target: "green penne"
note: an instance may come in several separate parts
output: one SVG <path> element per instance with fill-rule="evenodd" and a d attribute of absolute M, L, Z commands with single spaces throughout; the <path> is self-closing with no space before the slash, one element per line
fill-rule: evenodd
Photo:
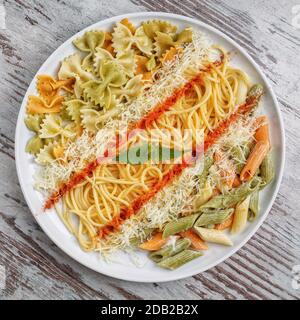
<path fill-rule="evenodd" d="M 257 105 L 263 93 L 264 88 L 263 87 L 261 84 L 254 84 L 249 90 L 247 96 L 247 100 L 255 99 L 256 101 L 256 103 Z"/>
<path fill-rule="evenodd" d="M 198 179 L 199 186 L 201 189 L 205 187 L 207 179 L 207 176 L 209 172 L 209 170 L 213 163 L 213 158 L 212 154 L 210 154 L 205 156 L 203 170 L 201 174 L 200 176 L 199 174 L 199 181 Z"/>
<path fill-rule="evenodd" d="M 237 173 L 239 174 L 243 168 L 250 153 L 250 149 L 249 146 L 245 145 L 246 146 L 235 146 L 231 148 L 230 152 L 233 159 L 235 163 L 235 168 Z"/>
<path fill-rule="evenodd" d="M 185 250 L 178 253 L 175 255 L 162 260 L 158 264 L 158 266 L 168 269 L 172 270 L 176 269 L 189 262 L 203 255 L 202 254 L 202 253 L 198 251 L 190 250 Z"/>
<path fill-rule="evenodd" d="M 259 212 L 259 191 L 256 191 L 251 195 L 249 207 L 248 220 L 251 221 L 255 220 Z"/>
<path fill-rule="evenodd" d="M 260 174 L 263 181 L 261 186 L 263 187 L 261 189 L 265 187 L 267 185 L 274 179 L 275 173 L 273 162 L 271 155 L 271 153 L 269 152 L 263 161 L 260 167 Z"/>
<path fill-rule="evenodd" d="M 170 257 L 186 249 L 190 246 L 191 242 L 190 240 L 186 238 L 181 238 L 183 239 L 179 239 L 172 245 L 173 244 L 164 247 L 157 251 L 153 252 L 149 254 L 149 258 L 155 262 L 159 262 L 164 259 L 168 257 Z"/>
<path fill-rule="evenodd" d="M 230 208 L 228 209 L 209 210 L 202 213 L 195 223 L 195 226 L 206 226 L 208 225 L 221 223 L 227 219 L 233 212 L 235 210 L 232 208 Z"/>
<path fill-rule="evenodd" d="M 249 181 L 244 183 L 240 186 L 237 188 L 233 189 L 229 192 L 227 194 L 221 195 L 216 196 L 200 207 L 200 211 L 204 211 L 208 209 L 212 209 L 229 208 L 234 206 L 239 202 L 246 198 L 249 195 L 256 191 L 260 186 L 261 180 L 262 179 L 256 176 Z"/>
<path fill-rule="evenodd" d="M 195 214 L 181 218 L 176 221 L 169 222 L 165 227 L 163 231 L 163 238 L 166 238 L 171 235 L 177 234 L 180 232 L 185 231 L 191 228 L 194 224 L 196 220 L 199 216 L 199 214 Z"/>
<path fill-rule="evenodd" d="M 130 244 L 133 246 L 137 246 L 146 240 L 152 233 L 155 229 L 151 228 L 146 228 L 148 229 L 144 229 L 142 233 L 138 236 L 136 236 L 130 239 Z"/>

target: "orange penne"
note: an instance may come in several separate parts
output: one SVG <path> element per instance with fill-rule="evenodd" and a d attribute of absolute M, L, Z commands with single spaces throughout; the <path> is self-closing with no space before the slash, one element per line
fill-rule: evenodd
<path fill-rule="evenodd" d="M 264 142 L 262 141 L 258 141 L 255 145 L 250 154 L 245 165 L 240 174 L 240 180 L 242 181 L 246 181 L 251 179 L 254 175 L 258 169 L 263 160 L 267 154 L 269 150 L 270 146 L 269 143 Z"/>
<path fill-rule="evenodd" d="M 214 197 L 220 194 L 221 193 L 219 189 L 217 187 L 213 189 L 213 192 L 212 197 Z"/>
<path fill-rule="evenodd" d="M 236 175 L 233 182 L 232 187 L 235 188 L 241 185 L 241 183 L 240 178 Z"/>
<path fill-rule="evenodd" d="M 223 222 L 215 225 L 215 229 L 218 230 L 223 230 L 229 228 L 232 224 L 234 216 L 234 214 L 232 214 Z"/>
<path fill-rule="evenodd" d="M 235 170 L 233 165 L 231 165 L 228 169 L 224 170 L 223 168 L 220 172 L 220 175 L 223 181 L 227 186 L 230 190 L 232 188 L 236 174 L 235 175 Z M 222 152 L 220 151 L 214 153 L 214 159 L 216 163 L 220 162 L 224 156 Z"/>
<path fill-rule="evenodd" d="M 184 238 L 188 238 L 191 242 L 191 247 L 196 250 L 207 250 L 208 248 L 208 247 L 205 243 L 196 233 L 191 230 L 186 230 L 188 231 L 180 232 L 180 236 Z"/>
<path fill-rule="evenodd" d="M 139 245 L 139 249 L 140 248 L 144 250 L 153 251 L 158 250 L 166 243 L 168 239 L 163 239 L 162 236 L 162 232 L 158 232 L 150 239 L 143 243 Z"/>
<path fill-rule="evenodd" d="M 260 141 L 271 144 L 270 143 L 269 134 L 269 129 L 268 120 L 266 116 L 261 116 L 256 119 L 255 124 L 258 128 L 255 133 L 254 138 L 257 140 L 255 141 Z"/>

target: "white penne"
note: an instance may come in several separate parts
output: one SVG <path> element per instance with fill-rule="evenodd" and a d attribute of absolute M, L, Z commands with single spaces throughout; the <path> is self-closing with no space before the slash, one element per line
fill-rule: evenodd
<path fill-rule="evenodd" d="M 233 243 L 229 237 L 224 233 L 221 230 L 209 229 L 201 227 L 194 227 L 195 232 L 205 241 L 215 243 L 231 246 L 233 245 Z"/>
<path fill-rule="evenodd" d="M 246 199 L 239 203 L 236 207 L 235 211 L 232 225 L 231 229 L 231 233 L 234 234 L 239 233 L 243 231 L 246 225 L 248 216 L 249 207 L 251 196 L 250 194 Z"/>
<path fill-rule="evenodd" d="M 213 189 L 209 183 L 206 183 L 205 188 L 201 189 L 195 197 L 194 200 L 193 205 L 195 210 L 199 209 L 201 205 L 202 206 L 204 204 L 212 197 L 213 193 Z"/>

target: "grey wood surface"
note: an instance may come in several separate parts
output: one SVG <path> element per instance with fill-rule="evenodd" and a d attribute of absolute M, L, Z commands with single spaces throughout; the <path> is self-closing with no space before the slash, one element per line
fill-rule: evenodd
<path fill-rule="evenodd" d="M 300 2 L 296 0 L 261 0 L 249 1 L 227 0 L 162 0 L 158 1 L 134 0 L 96 0 L 74 1 L 60 0 L 43 1 L 3 0 L 6 11 L 6 30 L 0 30 L 0 271 L 5 271 L 7 281 L 0 280 L 0 298 L 6 299 L 191 299 L 300 299 L 300 289 L 292 285 L 292 268 L 300 263 L 300 219 L 299 214 L 300 170 L 299 166 L 300 106 L 299 98 L 300 84 L 300 28 L 293 27 L 293 6 Z M 183 280 L 160 284 L 138 284 L 114 279 L 95 273 L 72 260 L 51 242 L 36 223 L 25 202 L 17 178 L 14 159 L 14 131 L 21 102 L 29 83 L 40 66 L 57 47 L 75 33 L 94 22 L 116 15 L 135 11 L 163 11 L 177 13 L 197 18 L 223 31 L 246 49 L 260 66 L 270 81 L 277 95 L 284 118 L 287 144 L 287 159 L 283 181 L 275 203 L 265 222 L 253 238 L 240 250 L 230 258 L 211 270 Z"/>

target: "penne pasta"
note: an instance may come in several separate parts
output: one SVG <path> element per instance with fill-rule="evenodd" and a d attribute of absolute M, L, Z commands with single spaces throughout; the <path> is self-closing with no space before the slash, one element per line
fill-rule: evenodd
<path fill-rule="evenodd" d="M 233 213 L 234 209 L 230 208 L 229 209 L 225 209 L 209 210 L 202 213 L 195 223 L 195 226 L 206 226 L 212 224 L 218 224 L 223 222 Z"/>
<path fill-rule="evenodd" d="M 199 190 L 198 194 L 195 197 L 193 203 L 193 207 L 195 211 L 199 210 L 199 208 L 209 200 L 213 195 L 213 189 L 208 182 L 206 185 L 203 189 Z"/>
<path fill-rule="evenodd" d="M 269 152 L 262 162 L 261 166 L 260 167 L 260 174 L 262 178 L 263 182 L 263 185 L 261 186 L 265 187 L 267 185 L 274 179 L 275 173 L 274 167 L 271 155 L 271 153 Z"/>
<path fill-rule="evenodd" d="M 195 232 L 205 241 L 214 243 L 221 244 L 229 246 L 232 246 L 233 244 L 231 240 L 226 234 L 219 230 L 203 228 L 204 227 L 194 227 Z"/>
<path fill-rule="evenodd" d="M 244 229 L 245 228 L 248 217 L 249 206 L 250 202 L 250 196 L 251 198 L 250 194 L 248 197 L 236 206 L 232 224 L 231 229 L 231 233 L 234 234 L 242 232 Z"/>
<path fill-rule="evenodd" d="M 142 250 L 154 251 L 158 250 L 164 245 L 167 243 L 167 239 L 162 238 L 162 233 L 160 232 L 158 232 L 150 239 L 139 245 L 139 248 L 144 249 Z"/>
<path fill-rule="evenodd" d="M 248 220 L 251 221 L 255 220 L 259 212 L 259 191 L 257 191 L 253 193 L 250 198 L 249 211 L 248 216 Z"/>
<path fill-rule="evenodd" d="M 231 227 L 233 221 L 233 217 L 234 215 L 232 214 L 223 222 L 215 225 L 215 229 L 218 230 L 224 230 L 230 227 Z"/>
<path fill-rule="evenodd" d="M 237 188 L 233 189 L 229 192 L 226 194 L 221 194 L 216 196 L 200 207 L 200 210 L 203 211 L 210 209 L 230 208 L 234 206 L 239 202 L 245 199 L 246 197 L 254 192 L 259 189 L 261 182 L 262 181 L 260 177 L 255 176 L 253 179 L 242 184 Z"/>
<path fill-rule="evenodd" d="M 263 160 L 266 156 L 269 150 L 269 144 L 261 141 L 260 141 L 255 144 L 255 145 L 248 158 L 246 164 L 243 168 L 240 174 L 240 180 L 243 181 L 247 181 L 251 179 L 255 174 L 259 168 Z"/>
<path fill-rule="evenodd" d="M 185 250 L 175 255 L 168 258 L 164 259 L 158 263 L 158 266 L 168 269 L 172 270 L 176 269 L 189 262 L 201 256 L 202 254 L 201 252 L 192 250 Z"/>
<path fill-rule="evenodd" d="M 181 232 L 180 235 L 181 237 L 189 239 L 191 242 L 191 248 L 192 248 L 196 250 L 207 250 L 208 248 L 208 247 L 202 239 L 192 230 L 186 230 L 188 231 Z"/>
<path fill-rule="evenodd" d="M 164 259 L 168 257 L 170 257 L 186 249 L 191 245 L 191 241 L 189 239 L 185 238 L 183 239 L 179 239 L 173 244 L 171 244 L 161 248 L 160 250 L 156 251 L 153 252 L 149 254 L 149 258 L 153 261 L 157 263 Z"/>
<path fill-rule="evenodd" d="M 256 141 L 260 141 L 265 143 L 269 145 L 270 145 L 269 132 L 269 126 L 267 122 L 267 117 L 265 116 L 263 116 L 259 118 L 261 122 L 261 126 L 257 129 L 255 134 L 254 137 Z"/>
<path fill-rule="evenodd" d="M 163 238 L 166 238 L 170 236 L 189 229 L 192 228 L 195 222 L 199 216 L 199 214 L 195 214 L 181 218 L 176 221 L 172 221 L 168 223 L 165 227 L 163 231 Z"/>

